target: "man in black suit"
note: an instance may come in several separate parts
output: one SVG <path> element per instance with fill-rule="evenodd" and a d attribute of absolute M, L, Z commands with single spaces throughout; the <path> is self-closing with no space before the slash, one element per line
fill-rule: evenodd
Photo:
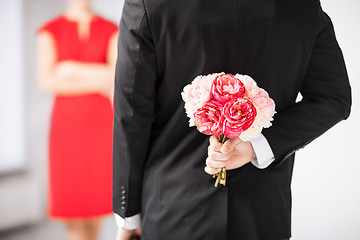
<path fill-rule="evenodd" d="M 318 0 L 230 0 L 226 1 L 212 0 L 129 0 L 125 2 L 120 28 L 114 102 L 115 113 L 114 128 L 114 167 L 113 209 L 119 219 L 125 218 L 124 229 L 120 231 L 118 239 L 127 239 L 134 228 L 139 227 L 141 214 L 142 240 L 178 240 L 188 239 L 225 240 L 289 239 L 291 235 L 291 192 L 290 187 L 295 151 L 302 148 L 338 122 L 347 118 L 350 112 L 351 100 L 350 88 L 342 54 L 336 40 L 331 20 L 322 10 Z M 275 101 L 277 113 L 274 118 L 273 126 L 264 130 L 260 137 L 250 142 L 242 142 L 238 139 L 233 139 L 222 145 L 210 138 L 200 133 L 194 128 L 189 128 L 180 93 L 195 77 L 216 72 L 239 73 L 252 76 L 260 87 L 264 88 Z M 227 186 L 214 187 L 214 179 L 203 171 L 211 174 L 223 166 L 228 166 Z M 296 103 L 297 94 L 302 93 L 303 99 Z"/>

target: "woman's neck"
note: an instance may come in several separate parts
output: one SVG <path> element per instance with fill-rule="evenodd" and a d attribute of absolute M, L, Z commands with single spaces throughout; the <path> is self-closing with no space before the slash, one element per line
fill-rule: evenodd
<path fill-rule="evenodd" d="M 94 15 L 94 14 L 90 7 L 77 7 L 79 6 L 69 4 L 64 14 L 68 19 L 75 21 L 82 21 L 80 22 L 86 21 L 90 21 Z"/>

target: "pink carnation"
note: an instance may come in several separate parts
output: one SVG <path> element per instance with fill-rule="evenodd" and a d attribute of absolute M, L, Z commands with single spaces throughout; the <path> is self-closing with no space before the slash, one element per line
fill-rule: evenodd
<path fill-rule="evenodd" d="M 267 92 L 263 89 L 258 87 L 256 83 L 250 76 L 237 74 L 236 73 L 235 77 L 242 81 L 245 87 L 245 91 L 244 96 L 250 99 L 256 107 L 257 111 L 257 116 L 254 122 L 250 128 L 242 133 L 240 137 L 243 141 L 248 141 L 253 138 L 257 137 L 261 132 L 264 127 L 267 128 L 271 126 L 271 121 L 274 119 L 272 118 L 275 113 L 275 104 L 273 100 L 269 96 Z"/>
<path fill-rule="evenodd" d="M 220 103 L 214 100 L 210 100 L 209 102 L 205 104 L 202 108 L 198 109 L 194 114 L 195 121 L 194 121 L 196 126 L 197 126 L 198 131 L 202 132 L 204 134 L 218 136 L 222 134 L 222 125 L 223 120 L 222 117 L 222 113 L 223 105 Z"/>
<path fill-rule="evenodd" d="M 239 99 L 234 99 L 225 104 L 224 108 L 222 113 L 224 118 L 223 128 L 223 132 L 226 137 L 231 138 L 235 138 L 239 137 L 241 133 L 249 128 L 253 123 L 257 115 L 256 109 L 252 102 L 248 99 L 244 98 L 237 98 Z"/>
<path fill-rule="evenodd" d="M 221 103 L 224 104 L 233 99 L 242 98 L 245 91 L 245 89 L 244 85 L 241 81 L 230 74 L 224 74 L 220 75 L 215 79 L 211 88 L 211 92 L 213 97 L 214 98 Z"/>
<path fill-rule="evenodd" d="M 254 97 L 250 98 L 257 107 L 261 113 L 263 119 L 262 120 L 262 126 L 266 128 L 271 126 L 271 121 L 274 119 L 272 118 L 275 113 L 275 104 L 273 100 L 271 99 L 266 91 L 260 88 L 259 89 Z"/>
<path fill-rule="evenodd" d="M 205 105 L 211 98 L 210 93 L 211 87 L 214 80 L 220 73 L 216 74 L 211 74 L 204 76 L 199 76 L 194 79 L 191 84 L 185 86 L 181 95 L 185 103 L 185 109 L 186 113 L 189 118 L 189 125 L 194 127 L 194 114 L 197 110 Z"/>
<path fill-rule="evenodd" d="M 235 77 L 236 78 L 240 80 L 244 85 L 245 89 L 244 96 L 248 98 L 250 98 L 254 95 L 255 95 L 259 88 L 257 85 L 257 84 L 250 76 L 246 75 L 244 75 L 236 74 Z"/>

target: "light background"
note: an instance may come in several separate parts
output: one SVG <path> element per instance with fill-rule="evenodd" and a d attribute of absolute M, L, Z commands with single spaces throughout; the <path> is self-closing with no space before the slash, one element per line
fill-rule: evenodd
<path fill-rule="evenodd" d="M 359 154 L 360 148 L 359 139 L 360 107 L 360 87 L 359 83 L 360 75 L 360 63 L 359 59 L 360 53 L 360 27 L 360 0 L 322 0 L 323 10 L 332 18 L 337 38 L 344 55 L 352 88 L 353 104 L 349 119 L 340 123 L 296 154 L 292 187 L 293 193 L 293 240 L 341 240 L 360 240 L 360 168 L 360 158 Z"/>
<path fill-rule="evenodd" d="M 19 151 L 14 151 L 20 160 L 16 163 L 0 159 L 0 170 L 6 163 L 23 169 L 18 173 L 0 177 L 0 230 L 31 222 L 36 222 L 44 218 L 46 213 L 47 159 L 47 142 L 52 96 L 38 90 L 35 76 L 36 30 L 42 23 L 61 13 L 65 5 L 65 1 L 55 0 L 0 0 L 0 27 L 8 32 L 0 38 L 0 103 L 1 113 L 0 122 L 0 153 L 6 151 L 8 146 L 19 147 Z M 360 53 L 360 26 L 360 0 L 323 0 L 322 5 L 333 21 L 337 37 L 344 54 L 352 87 L 353 101 L 352 113 L 349 119 L 337 125 L 325 134 L 297 153 L 292 184 L 293 194 L 293 211 L 292 224 L 294 240 L 360 240 L 360 188 L 359 153 L 360 145 L 358 141 L 360 116 L 359 82 L 360 68 L 358 57 Z M 123 0 L 93 0 L 93 6 L 96 11 L 117 23 L 119 22 Z M 5 10 L 13 9 L 20 19 L 16 19 L 13 15 L 7 15 Z M 16 137 L 21 140 L 18 145 L 12 145 Z M 14 132 L 6 126 L 20 127 Z M 14 116 L 15 121 L 9 121 L 8 115 Z M 25 142 L 22 148 L 21 141 Z"/>
<path fill-rule="evenodd" d="M 0 119 L 0 172 L 8 171 L 23 167 L 25 163 L 24 148 L 24 126 L 23 122 L 24 116 L 23 99 L 23 80 L 22 43 L 22 10 L 20 1 L 14 1 L 0 7 L 0 28 L 7 34 L 1 37 L 0 52 L 0 108 L 3 113 Z M 8 25 L 11 21 L 11 26 Z"/>

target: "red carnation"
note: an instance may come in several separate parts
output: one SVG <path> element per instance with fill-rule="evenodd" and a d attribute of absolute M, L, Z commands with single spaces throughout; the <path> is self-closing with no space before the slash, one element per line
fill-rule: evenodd
<path fill-rule="evenodd" d="M 214 98 L 221 103 L 224 104 L 233 99 L 235 99 L 243 97 L 245 91 L 245 87 L 243 83 L 237 78 L 230 74 L 223 74 L 221 75 L 216 77 L 212 85 L 211 92 L 213 98 Z"/>
<path fill-rule="evenodd" d="M 239 137 L 242 132 L 246 130 L 251 126 L 254 121 L 257 114 L 256 108 L 250 100 L 246 98 L 237 98 L 239 99 L 234 99 L 225 104 L 223 110 L 222 114 L 224 118 L 223 127 L 223 132 L 226 137 L 231 138 L 235 138 Z"/>
<path fill-rule="evenodd" d="M 198 130 L 204 134 L 218 136 L 222 134 L 222 113 L 223 105 L 215 100 L 211 100 L 204 105 L 204 106 L 197 110 L 194 114 L 195 122 L 196 127 L 197 125 Z"/>

